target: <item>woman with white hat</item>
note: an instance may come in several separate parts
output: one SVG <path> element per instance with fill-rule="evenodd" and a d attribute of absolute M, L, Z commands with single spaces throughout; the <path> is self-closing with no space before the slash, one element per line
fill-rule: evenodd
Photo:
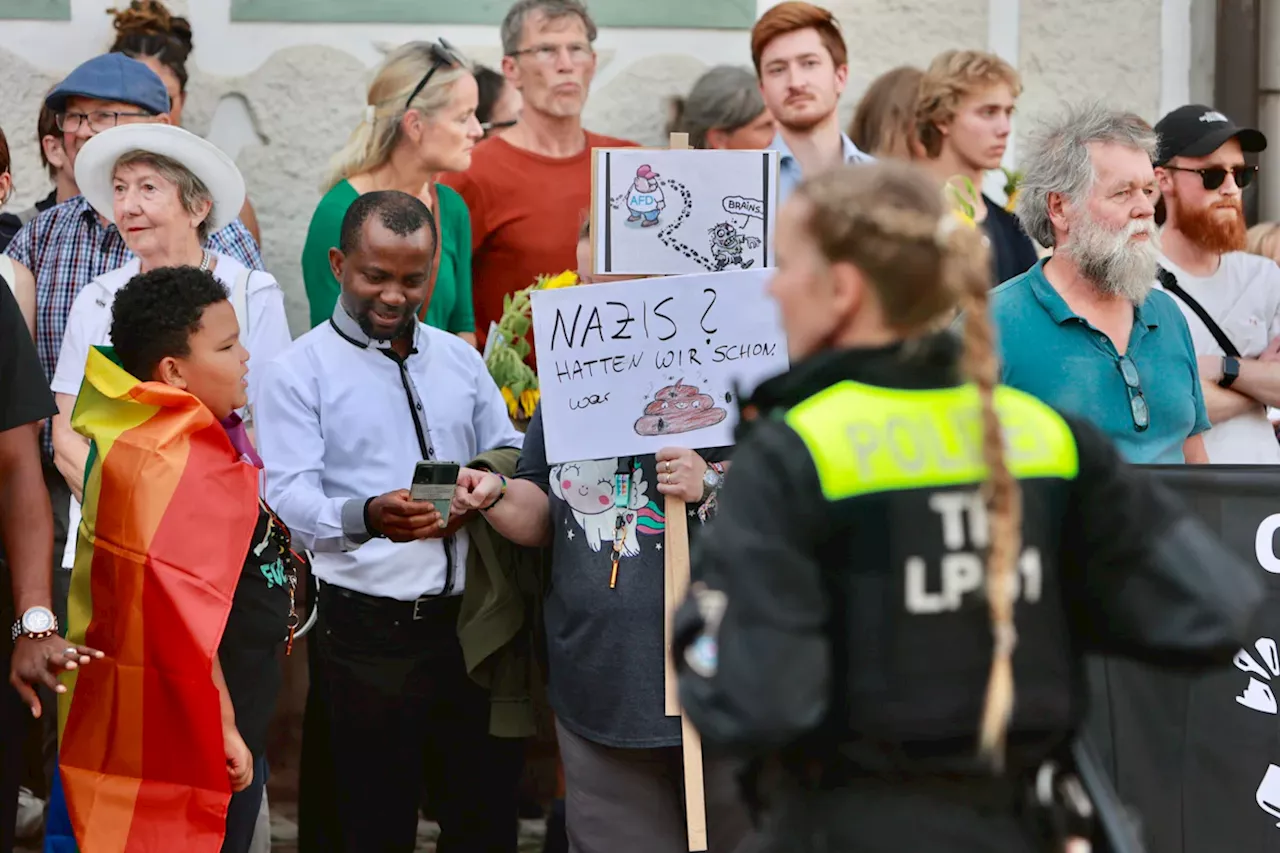
<path fill-rule="evenodd" d="M 110 344 L 111 311 L 116 292 L 137 274 L 162 267 L 188 265 L 209 270 L 230 292 L 244 343 L 250 353 L 247 421 L 254 401 L 254 365 L 266 363 L 291 342 L 281 289 L 270 273 L 251 271 L 233 257 L 204 249 L 205 239 L 235 220 L 244 202 L 245 182 L 233 161 L 213 144 L 179 127 L 157 124 L 139 124 L 114 127 L 87 141 L 75 160 L 76 179 L 82 195 L 99 214 L 115 224 L 134 258 L 123 266 L 96 278 L 78 294 L 69 314 L 52 385 L 59 411 L 53 422 L 54 461 L 73 492 L 70 530 L 77 527 L 89 442 L 71 428 L 70 418 L 83 378 L 90 347 Z M 64 566 L 73 563 L 76 537 L 69 534 Z"/>

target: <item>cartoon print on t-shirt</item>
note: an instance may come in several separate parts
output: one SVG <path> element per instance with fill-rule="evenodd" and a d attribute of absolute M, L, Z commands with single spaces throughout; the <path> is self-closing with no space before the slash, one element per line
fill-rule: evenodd
<path fill-rule="evenodd" d="M 625 512 L 623 556 L 632 557 L 641 553 L 637 533 L 660 534 L 665 531 L 665 517 L 656 504 L 646 498 L 647 486 L 640 465 L 636 465 L 631 473 L 630 496 L 625 511 L 614 507 L 615 475 L 618 463 L 615 458 L 561 464 L 551 467 L 550 484 L 553 494 L 568 505 L 576 522 L 582 530 L 592 551 L 600 551 L 603 543 L 612 548 L 618 511 Z M 571 540 L 574 534 L 571 529 L 568 534 Z"/>

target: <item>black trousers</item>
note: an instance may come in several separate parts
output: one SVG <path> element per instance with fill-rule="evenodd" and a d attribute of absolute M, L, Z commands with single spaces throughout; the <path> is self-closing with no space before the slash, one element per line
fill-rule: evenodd
<path fill-rule="evenodd" d="M 14 843 L 18 790 L 23 781 L 25 766 L 25 742 L 34 724 L 29 711 L 9 683 L 12 647 L 9 638 L 9 629 L 18 616 L 14 608 L 11 579 L 0 547 L 0 629 L 6 633 L 0 640 L 0 737 L 0 853 L 11 853 Z M 69 488 L 50 460 L 43 459 L 43 476 L 51 499 L 54 525 L 53 584 L 53 605 L 61 631 L 65 635 L 69 572 L 59 572 L 68 532 Z M 57 737 L 57 717 L 56 698 L 52 691 L 42 688 L 38 690 L 42 705 L 41 730 L 46 783 L 50 783 L 56 769 Z"/>
<path fill-rule="evenodd" d="M 987 810 L 911 790 L 906 784 L 896 790 L 881 786 L 870 790 L 839 790 L 815 792 L 795 792 L 781 797 L 766 819 L 766 853 L 904 853 L 908 851 L 945 851 L 949 853 L 1045 853 L 1052 848 L 1033 831 L 1030 821 L 1012 809 Z"/>
<path fill-rule="evenodd" d="M 493 738 L 488 734 L 489 696 L 467 676 L 456 632 L 461 597 L 402 602 L 368 596 L 320 583 L 318 625 L 335 775 L 336 805 L 343 853 L 410 853 L 415 849 L 420 793 L 424 786 L 437 807 L 440 830 L 438 853 L 514 853 L 518 844 L 517 787 L 523 767 L 524 741 Z"/>

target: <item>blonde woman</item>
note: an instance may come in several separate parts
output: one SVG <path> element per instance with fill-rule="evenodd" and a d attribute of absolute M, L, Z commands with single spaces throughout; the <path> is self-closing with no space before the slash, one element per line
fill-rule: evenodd
<path fill-rule="evenodd" d="M 998 361 L 987 311 L 988 259 L 982 236 L 946 211 L 940 184 L 909 164 L 888 162 L 816 175 L 800 186 L 778 214 L 778 268 L 771 286 L 787 335 L 792 370 L 758 388 L 749 403 L 718 513 L 695 551 L 691 597 L 676 615 L 673 644 L 683 706 L 711 754 L 761 759 L 776 849 L 1032 853 L 1062 842 L 1036 835 L 1054 823 L 1034 808 L 1036 778 L 1052 793 L 1061 784 L 1050 766 L 1078 729 L 1085 705 L 1082 654 L 1101 651 L 1183 667 L 1232 659 L 1262 592 L 1251 570 L 1120 458 L 1100 432 L 998 382 Z M 966 309 L 963 338 L 927 331 L 957 303 Z"/>
<path fill-rule="evenodd" d="M 1280 223 L 1274 222 L 1261 222 L 1248 229 L 1247 236 L 1247 252 L 1269 258 L 1280 263 Z"/>
<path fill-rule="evenodd" d="M 454 333 L 471 343 L 476 343 L 471 292 L 471 224 L 467 205 L 455 191 L 436 182 L 440 174 L 467 170 L 473 147 L 485 134 L 477 117 L 478 85 L 465 59 L 445 41 L 411 42 L 393 51 L 378 70 L 368 92 L 364 116 L 344 148 L 334 158 L 322 198 L 312 218 L 301 260 L 313 327 L 331 318 L 341 288 L 330 265 L 330 253 L 338 246 L 342 221 L 353 200 L 366 192 L 395 189 L 419 197 L 434 215 L 439 247 L 431 268 L 423 273 L 429 277 L 428 297 L 420 318 L 429 325 Z"/>

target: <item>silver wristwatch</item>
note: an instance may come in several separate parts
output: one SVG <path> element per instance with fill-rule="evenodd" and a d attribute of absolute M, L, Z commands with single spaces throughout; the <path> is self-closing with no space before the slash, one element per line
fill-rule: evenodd
<path fill-rule="evenodd" d="M 721 487 L 723 480 L 723 475 L 708 465 L 703 477 L 703 490 L 702 499 L 705 500 L 711 494 Z"/>
<path fill-rule="evenodd" d="M 16 642 L 18 638 L 24 635 L 37 640 L 47 638 L 57 633 L 58 627 L 57 620 L 53 612 L 46 607 L 36 606 L 27 609 L 12 627 L 12 641 Z"/>

